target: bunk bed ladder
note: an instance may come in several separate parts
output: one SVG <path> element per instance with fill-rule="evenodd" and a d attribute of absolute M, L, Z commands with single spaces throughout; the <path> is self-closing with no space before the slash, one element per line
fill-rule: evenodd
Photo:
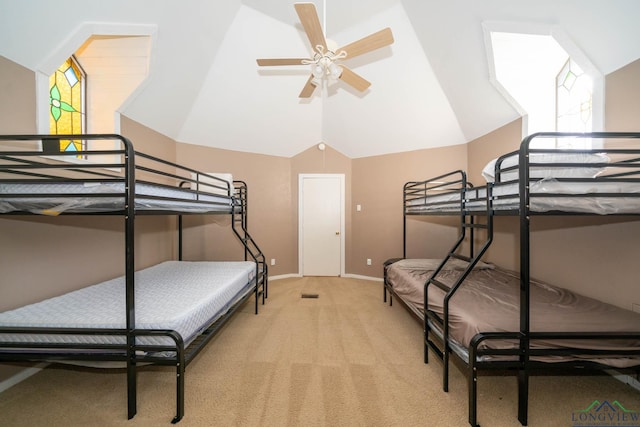
<path fill-rule="evenodd" d="M 445 293 L 443 304 L 443 314 L 441 319 L 434 311 L 425 309 L 424 324 L 424 361 L 428 364 L 428 349 L 430 348 L 443 360 L 443 390 L 448 393 L 449 371 L 449 361 L 451 350 L 449 335 L 449 307 L 451 299 L 480 260 L 490 245 L 493 239 L 492 185 L 488 184 L 485 196 L 474 198 L 475 201 L 481 200 L 486 204 L 486 209 L 479 211 L 471 211 L 466 208 L 467 199 L 465 190 L 462 190 L 460 216 L 460 233 L 458 239 L 439 265 L 425 283 L 424 288 L 424 307 L 428 307 L 428 290 L 430 285 L 436 286 Z M 453 284 L 446 284 L 438 279 L 440 272 L 446 269 L 447 265 L 456 260 L 463 261 L 466 265 L 463 271 Z M 442 346 L 438 347 L 437 343 L 430 338 L 431 327 L 429 321 L 436 323 L 442 328 Z M 484 231 L 484 242 L 476 242 L 476 230 Z M 484 218 L 482 222 L 476 221 L 476 216 Z M 479 243 L 483 243 L 476 252 L 475 248 Z M 466 242 L 468 255 L 464 254 Z"/>
<path fill-rule="evenodd" d="M 243 245 L 245 254 L 245 260 L 251 259 L 256 263 L 255 292 L 256 297 L 255 306 L 255 313 L 258 314 L 258 302 L 259 296 L 262 296 L 262 305 L 268 296 L 268 269 L 265 256 L 249 233 L 247 227 L 247 186 L 245 182 L 241 181 L 234 181 L 234 196 L 233 200 L 234 206 L 232 210 L 232 227 L 233 231 Z"/>

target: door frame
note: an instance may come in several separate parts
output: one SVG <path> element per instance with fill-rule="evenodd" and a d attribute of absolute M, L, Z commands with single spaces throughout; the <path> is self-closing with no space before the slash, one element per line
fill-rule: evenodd
<path fill-rule="evenodd" d="M 302 221 L 303 215 L 304 179 L 309 178 L 339 178 L 340 194 L 340 276 L 345 277 L 345 188 L 345 174 L 299 174 L 298 187 L 298 272 L 299 276 L 303 276 L 303 241 L 304 233 Z"/>

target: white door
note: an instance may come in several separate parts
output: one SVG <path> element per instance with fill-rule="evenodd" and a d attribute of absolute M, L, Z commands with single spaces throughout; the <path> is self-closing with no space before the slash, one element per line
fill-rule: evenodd
<path fill-rule="evenodd" d="M 344 175 L 324 174 L 310 174 L 308 175 L 300 175 L 299 184 L 299 195 L 300 205 L 299 218 L 300 268 L 302 276 L 339 276 L 343 274 L 344 252 Z"/>

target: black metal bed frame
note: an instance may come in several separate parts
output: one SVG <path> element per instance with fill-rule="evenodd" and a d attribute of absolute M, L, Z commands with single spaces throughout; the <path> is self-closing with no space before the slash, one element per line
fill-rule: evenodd
<path fill-rule="evenodd" d="M 549 138 L 640 139 L 640 133 L 630 132 L 561 133 L 556 131 L 534 134 L 524 138 L 517 152 L 506 154 L 498 159 L 495 169 L 496 182 L 500 180 L 500 173 L 509 170 L 518 170 L 518 209 L 501 209 L 493 204 L 499 198 L 493 195 L 494 183 L 488 183 L 483 194 L 469 183 L 465 171 L 455 171 L 426 181 L 406 183 L 403 190 L 404 258 L 406 254 L 407 217 L 413 215 L 460 215 L 460 235 L 439 266 L 426 281 L 424 287 L 424 311 L 421 319 L 424 325 L 424 361 L 428 364 L 428 350 L 432 350 L 443 362 L 443 391 L 448 391 L 449 356 L 453 353 L 467 368 L 470 425 L 479 427 L 477 420 L 477 384 L 479 371 L 515 371 L 518 382 L 518 419 L 522 425 L 527 425 L 529 376 L 534 373 L 557 372 L 561 369 L 576 372 L 612 369 L 608 366 L 587 360 L 561 362 L 552 364 L 534 360 L 536 356 L 565 355 L 626 357 L 640 358 L 640 351 L 631 349 L 622 351 L 568 348 L 558 349 L 532 349 L 531 342 L 537 340 L 556 340 L 577 338 L 586 340 L 611 339 L 640 339 L 640 330 L 634 333 L 604 332 L 585 333 L 569 332 L 536 332 L 530 330 L 530 224 L 532 215 L 591 215 L 595 214 L 557 211 L 536 212 L 531 209 L 531 197 L 584 197 L 584 194 L 549 194 L 542 196 L 531 193 L 530 185 L 537 180 L 530 178 L 530 169 L 537 166 L 552 167 L 565 167 L 588 166 L 571 163 L 557 163 L 553 165 L 531 162 L 531 153 L 591 153 L 595 152 L 631 156 L 625 160 L 596 166 L 621 168 L 621 172 L 604 177 L 563 179 L 570 182 L 607 181 L 630 183 L 640 185 L 640 148 L 628 149 L 563 150 L 530 148 L 532 141 L 537 138 Z M 520 317 L 518 330 L 509 332 L 491 332 L 477 334 L 470 342 L 468 360 L 451 349 L 448 314 L 450 301 L 492 242 L 494 217 L 500 215 L 519 216 L 520 250 Z M 457 209 L 421 212 L 409 209 L 412 201 L 443 191 L 460 195 Z M 448 286 L 438 280 L 438 274 L 452 258 L 468 262 L 467 267 L 453 285 Z M 436 286 L 445 292 L 443 317 L 428 309 L 428 291 L 431 286 Z M 518 343 L 513 349 L 492 349 L 481 346 L 487 341 L 511 339 Z M 640 193 L 589 193 L 590 197 L 640 197 Z M 386 267 L 401 258 L 394 258 L 385 262 L 384 302 L 388 292 L 393 295 L 393 285 L 387 281 Z M 519 165 L 502 169 L 503 160 L 514 153 L 518 153 Z M 476 243 L 472 233 L 478 229 L 485 230 L 486 240 Z M 506 360 L 489 359 L 484 356 L 511 356 Z M 636 374 L 640 373 L 640 365 L 626 370 Z M 466 230 L 470 230 L 470 238 L 465 240 Z M 637 211 L 621 215 L 640 215 Z M 471 201 L 477 202 L 470 208 Z M 466 240 L 467 248 L 462 247 Z"/>
<path fill-rule="evenodd" d="M 233 186 L 223 180 L 199 171 L 135 151 L 132 142 L 121 135 L 109 134 L 88 135 L 0 135 L 0 144 L 25 144 L 27 149 L 0 149 L 0 175 L 10 177 L 4 182 L 70 182 L 74 181 L 124 183 L 124 193 L 115 195 L 123 198 L 123 205 L 113 210 L 89 213 L 60 212 L 60 215 L 116 215 L 124 217 L 125 248 L 125 285 L 126 329 L 85 328 L 28 328 L 6 327 L 0 328 L 0 333 L 97 336 L 106 335 L 124 337 L 125 344 L 61 344 L 0 342 L 0 362 L 73 360 L 80 361 L 117 361 L 126 363 L 128 419 L 134 418 L 137 410 L 137 369 L 140 364 L 176 366 L 176 414 L 171 423 L 178 423 L 184 415 L 185 368 L 234 313 L 254 294 L 255 298 L 255 313 L 258 314 L 258 301 L 261 296 L 263 305 L 267 296 L 268 272 L 265 257 L 247 230 L 247 184 L 241 181 L 234 181 Z M 232 215 L 232 230 L 244 247 L 244 261 L 252 260 L 255 264 L 256 273 L 247 291 L 236 299 L 221 317 L 211 320 L 202 333 L 186 347 L 180 334 L 172 330 L 136 329 L 134 292 L 135 286 L 134 232 L 136 215 L 176 215 L 178 219 L 178 259 L 182 261 L 182 214 L 215 214 Z M 178 204 L 175 209 L 136 209 L 136 182 L 142 182 L 142 174 L 154 177 L 161 187 L 180 187 L 206 179 L 209 190 L 214 187 L 218 193 L 225 191 L 228 206 L 206 212 L 181 211 Z M 74 163 L 43 159 L 42 145 L 69 139 L 90 141 L 105 140 L 117 141 L 121 148 L 110 150 L 87 150 L 70 153 L 56 153 L 55 157 L 109 155 L 119 160 L 99 163 L 82 161 Z M 173 345 L 144 345 L 136 342 L 136 337 L 157 336 L 168 337 L 173 341 Z M 189 202 L 198 204 L 203 197 L 213 194 L 197 188 L 181 190 L 191 193 L 195 199 Z M 87 194 L 57 194 L 52 196 L 71 199 Z M 5 215 L 37 215 L 28 211 L 11 211 Z M 96 193 L 89 197 L 115 197 L 113 193 Z M 157 196 L 158 200 L 179 202 L 183 199 Z M 34 197 L 30 194 L 18 194 L 13 197 Z M 173 356 L 158 355 L 169 351 Z M 152 168 L 141 164 L 150 163 Z"/>

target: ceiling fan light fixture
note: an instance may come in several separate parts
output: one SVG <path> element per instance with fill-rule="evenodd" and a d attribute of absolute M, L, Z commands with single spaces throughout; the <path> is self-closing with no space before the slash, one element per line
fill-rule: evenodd
<path fill-rule="evenodd" d="M 318 83 L 327 78 L 335 80 L 341 76 L 342 72 L 342 68 L 337 65 L 334 61 L 341 58 L 341 55 L 335 55 L 331 52 L 322 56 L 316 55 L 315 61 L 309 62 L 314 81 Z"/>
<path fill-rule="evenodd" d="M 314 79 L 322 79 L 324 75 L 325 71 L 323 66 L 319 63 L 315 63 L 311 65 L 312 71 L 312 72 Z"/>
<path fill-rule="evenodd" d="M 335 64 L 332 61 L 328 68 L 329 74 L 329 76 L 333 79 L 337 79 L 341 76 L 342 72 L 342 68 Z"/>
<path fill-rule="evenodd" d="M 372 84 L 348 67 L 336 64 L 342 60 L 352 58 L 389 45 L 395 42 L 390 28 L 386 28 L 355 41 L 340 48 L 336 48 L 336 43 L 325 37 L 314 3 L 295 3 L 294 6 L 314 52 L 313 58 L 287 58 L 257 59 L 258 66 L 297 65 L 311 65 L 311 73 L 298 97 L 309 98 L 313 93 L 315 88 L 330 80 L 335 81 L 339 79 L 362 93 Z"/>

